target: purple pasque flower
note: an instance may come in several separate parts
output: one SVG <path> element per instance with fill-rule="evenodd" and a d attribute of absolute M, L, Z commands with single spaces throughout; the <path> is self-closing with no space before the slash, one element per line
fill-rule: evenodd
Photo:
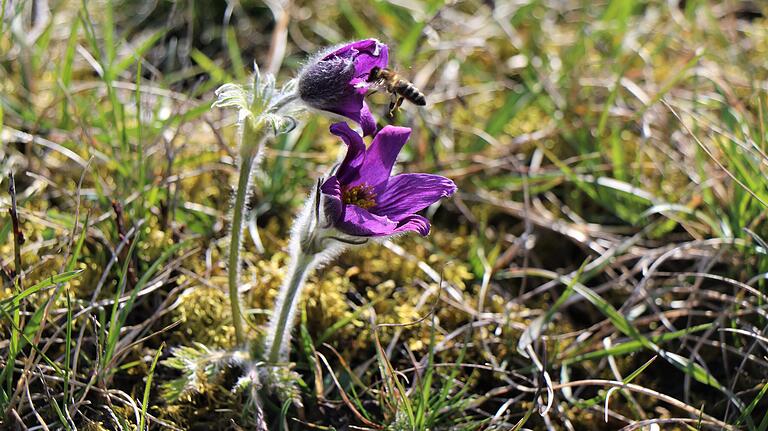
<path fill-rule="evenodd" d="M 367 39 L 329 48 L 321 52 L 309 60 L 299 73 L 298 84 L 298 94 L 301 100 L 310 107 L 344 116 L 360 124 L 365 135 L 372 135 L 376 130 L 376 122 L 363 98 L 372 83 L 368 82 L 368 77 L 372 69 L 388 67 L 388 46 L 375 39 Z"/>
<path fill-rule="evenodd" d="M 385 236 L 413 230 L 426 237 L 430 230 L 430 221 L 416 213 L 441 199 L 452 195 L 456 190 L 454 182 L 442 176 L 423 173 L 407 173 L 391 176 L 391 170 L 401 149 L 411 133 L 411 129 L 387 125 L 377 133 L 368 149 L 361 136 L 345 123 L 334 123 L 329 130 L 341 138 L 348 147 L 346 156 L 334 174 L 325 181 L 320 188 L 324 199 L 324 212 L 336 229 L 348 235 L 367 237 Z"/>

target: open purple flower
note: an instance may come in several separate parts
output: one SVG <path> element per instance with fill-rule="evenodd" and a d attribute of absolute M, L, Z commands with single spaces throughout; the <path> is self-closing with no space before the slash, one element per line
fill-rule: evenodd
<path fill-rule="evenodd" d="M 388 66 L 388 47 L 375 39 L 367 39 L 330 48 L 311 58 L 301 71 L 298 80 L 298 95 L 303 102 L 313 108 L 334 113 L 348 118 L 360 124 L 365 135 L 370 135 L 376 132 L 376 122 L 365 102 L 364 97 L 370 85 L 367 78 L 374 67 L 383 68 Z"/>
<path fill-rule="evenodd" d="M 401 149 L 409 137 L 411 129 L 402 127 L 386 126 L 375 135 L 371 144 L 367 149 L 361 136 L 349 128 L 345 122 L 331 125 L 330 131 L 340 137 L 348 147 L 347 154 L 335 173 L 322 184 L 321 189 L 324 199 L 325 214 L 330 218 L 335 228 L 348 235 L 368 237 L 384 236 L 413 230 L 424 236 L 430 232 L 430 221 L 416 213 L 441 199 L 452 195 L 456 190 L 456 186 L 450 179 L 437 175 L 422 173 L 408 173 L 390 176 L 392 168 Z"/>

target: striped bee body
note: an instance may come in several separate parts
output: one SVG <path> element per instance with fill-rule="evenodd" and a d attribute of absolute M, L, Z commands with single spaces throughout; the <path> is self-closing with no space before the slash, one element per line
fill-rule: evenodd
<path fill-rule="evenodd" d="M 400 106 L 405 99 L 416 105 L 421 106 L 426 106 L 426 99 L 424 94 L 413 84 L 409 81 L 403 78 L 396 72 L 387 68 L 380 68 L 376 67 L 371 70 L 368 78 L 368 82 L 373 82 L 378 84 L 392 94 L 393 99 L 390 105 L 390 116 L 394 115 L 394 113 Z"/>

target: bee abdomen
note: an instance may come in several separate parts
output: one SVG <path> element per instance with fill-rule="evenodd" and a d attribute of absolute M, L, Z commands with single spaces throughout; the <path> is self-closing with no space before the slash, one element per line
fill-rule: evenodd
<path fill-rule="evenodd" d="M 397 86 L 400 94 L 408 100 L 413 103 L 417 105 L 422 106 L 426 105 L 426 101 L 425 96 L 411 83 L 406 81 L 402 81 Z"/>

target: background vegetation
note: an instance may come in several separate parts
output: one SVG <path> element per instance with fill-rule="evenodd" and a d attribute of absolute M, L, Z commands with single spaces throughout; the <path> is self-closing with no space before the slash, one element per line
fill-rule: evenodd
<path fill-rule="evenodd" d="M 435 223 L 428 238 L 408 237 L 348 253 L 311 279 L 292 356 L 301 377 L 301 407 L 267 396 L 265 407 L 273 429 L 651 429 L 768 429 L 767 270 L 768 149 L 766 143 L 768 72 L 768 10 L 762 2 L 729 0 L 600 0 L 445 1 L 269 0 L 265 2 L 2 0 L 0 27 L 0 118 L 2 125 L 0 219 L 0 429 L 253 429 L 230 374 L 195 381 L 199 393 L 174 394 L 169 383 L 180 374 L 163 361 L 178 346 L 230 347 L 234 338 L 226 292 L 227 213 L 236 155 L 232 112 L 210 109 L 213 89 L 226 82 L 246 80 L 254 61 L 286 82 L 310 52 L 341 41 L 375 36 L 390 45 L 394 65 L 428 95 L 427 108 L 406 107 L 389 119 L 385 94 L 368 98 L 379 120 L 415 128 L 401 165 L 404 171 L 440 173 L 457 181 L 460 193 L 429 211 Z M 247 238 L 242 290 L 253 322 L 263 322 L 283 273 L 287 228 L 311 184 L 337 158 L 340 146 L 327 131 L 329 119 L 309 115 L 296 131 L 271 143 L 257 181 L 251 225 L 258 225 L 263 244 Z"/>

